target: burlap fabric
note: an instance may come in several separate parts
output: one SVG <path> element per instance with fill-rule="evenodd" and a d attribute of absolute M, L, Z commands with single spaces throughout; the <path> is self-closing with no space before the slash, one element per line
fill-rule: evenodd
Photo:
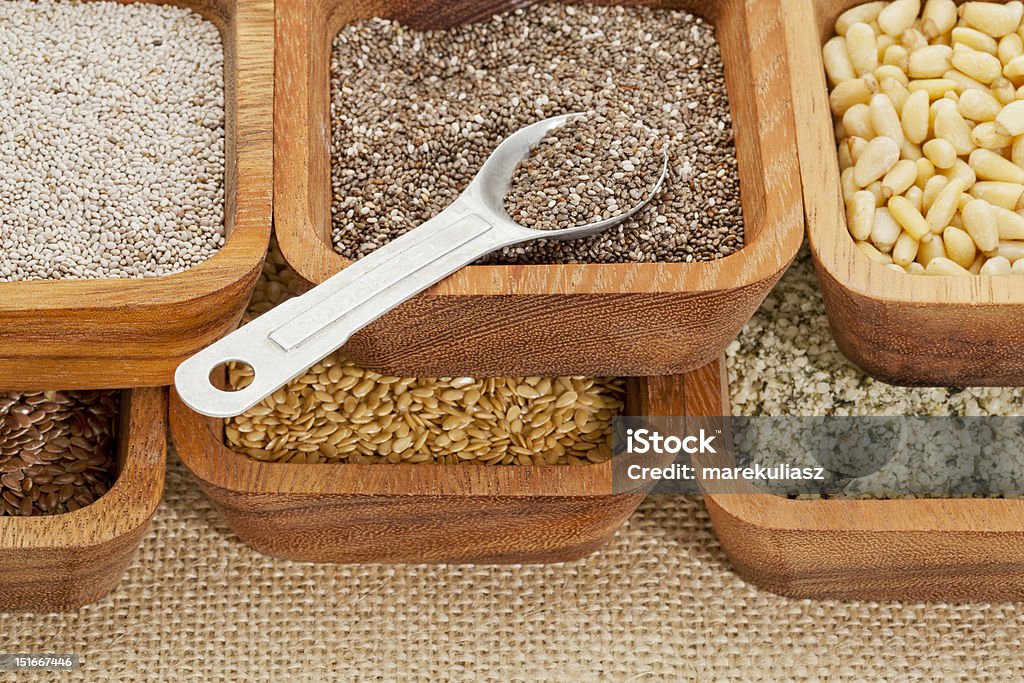
<path fill-rule="evenodd" d="M 53 673 L 35 677 L 41 680 L 129 681 L 516 680 L 703 680 L 1024 678 L 1024 612 L 1014 604 L 947 605 L 823 602 L 784 599 L 746 584 L 729 569 L 698 498 L 649 499 L 607 549 L 583 561 L 553 566 L 320 566 L 265 558 L 237 542 L 173 456 L 165 499 L 140 552 L 118 590 L 100 602 L 69 615 L 0 615 L 0 652 L 74 652 L 82 655 L 82 667 L 74 675 Z M 8 680 L 29 680 L 31 676 L 8 674 Z"/>

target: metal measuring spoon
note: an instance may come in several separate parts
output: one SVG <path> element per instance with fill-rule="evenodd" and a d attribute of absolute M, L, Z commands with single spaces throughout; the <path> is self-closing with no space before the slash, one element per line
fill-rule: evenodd
<path fill-rule="evenodd" d="M 528 229 L 512 220 L 504 208 L 504 198 L 518 163 L 552 130 L 583 114 L 577 113 L 548 118 L 522 128 L 499 144 L 463 193 L 441 213 L 358 260 L 307 293 L 287 301 L 185 360 L 175 371 L 175 387 L 182 400 L 194 410 L 207 416 L 224 418 L 241 414 L 344 344 L 350 336 L 411 297 L 481 257 L 506 246 L 538 239 L 570 240 L 594 235 L 626 220 L 642 208 L 659 190 L 667 175 L 668 155 L 664 149 L 661 173 L 645 199 L 618 216 L 576 227 L 551 230 Z M 254 369 L 254 380 L 246 387 L 235 391 L 218 389 L 211 381 L 211 372 L 226 362 L 244 362 Z"/>

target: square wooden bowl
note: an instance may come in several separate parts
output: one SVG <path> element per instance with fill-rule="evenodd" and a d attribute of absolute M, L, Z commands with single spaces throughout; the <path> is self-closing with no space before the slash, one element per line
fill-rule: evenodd
<path fill-rule="evenodd" d="M 573 560 L 591 553 L 605 543 L 644 498 L 644 490 L 613 494 L 611 462 L 585 466 L 511 466 L 416 464 L 286 464 L 257 462 L 225 446 L 224 421 L 200 416 L 172 395 L 171 430 L 178 454 L 225 520 L 242 541 L 263 553 L 300 561 L 328 562 L 535 563 Z M 682 380 L 678 376 L 631 378 L 627 386 L 627 415 L 676 415 L 682 410 Z"/>
<path fill-rule="evenodd" d="M 2 282 L 0 290 L 0 386 L 19 389 L 39 389 L 56 386 L 68 389 L 112 388 L 169 385 L 179 362 L 236 327 L 256 281 L 269 242 L 272 195 L 273 0 L 187 0 L 173 3 L 192 8 L 219 26 L 225 50 L 225 229 L 228 237 L 222 249 L 206 262 L 178 274 L 155 278 Z"/>
<path fill-rule="evenodd" d="M 118 440 L 118 478 L 109 491 L 94 503 L 71 513 L 36 517 L 0 517 L 0 611 L 46 612 L 72 610 L 103 597 L 116 586 L 136 551 L 162 496 L 165 472 L 167 395 L 165 389 L 144 388 L 122 391 Z"/>
<path fill-rule="evenodd" d="M 882 600 L 998 601 L 1024 599 L 1024 500 L 994 499 L 909 499 L 877 500 L 855 499 L 797 500 L 755 491 L 751 486 L 737 485 L 736 492 L 723 492 L 718 484 L 718 493 L 705 492 L 704 498 L 718 538 L 739 575 L 755 584 L 782 595 L 800 598 Z M 687 408 L 688 415 L 730 415 L 728 387 L 723 368 L 711 367 L 688 375 Z"/>
<path fill-rule="evenodd" d="M 791 65 L 795 68 L 793 103 L 799 125 L 797 133 L 808 233 L 834 338 L 845 355 L 868 374 L 891 384 L 930 386 L 1024 385 L 1024 356 L 1018 352 L 1024 342 L 1024 327 L 1019 323 L 1024 306 L 1024 279 L 1013 277 L 946 277 L 906 275 L 884 268 L 858 250 L 848 232 L 840 185 L 836 145 L 820 46 L 832 35 L 835 17 L 861 0 L 786 0 L 791 29 L 787 34 Z"/>
<path fill-rule="evenodd" d="M 802 238 L 802 219 L 788 63 L 782 39 L 782 0 L 683 0 L 651 4 L 689 9 L 713 21 L 722 50 L 734 126 L 747 245 L 737 253 L 712 262 L 593 265 L 468 266 L 353 336 L 345 353 L 364 366 L 392 374 L 418 376 L 461 374 L 475 376 L 584 374 L 596 376 L 672 374 L 710 363 L 738 333 L 795 255 Z M 275 151 L 275 229 L 285 258 L 307 282 L 320 283 L 351 263 L 333 251 L 331 239 L 330 62 L 331 42 L 342 26 L 361 18 L 382 15 L 418 28 L 445 28 L 532 3 L 520 0 L 406 1 L 277 0 Z"/>

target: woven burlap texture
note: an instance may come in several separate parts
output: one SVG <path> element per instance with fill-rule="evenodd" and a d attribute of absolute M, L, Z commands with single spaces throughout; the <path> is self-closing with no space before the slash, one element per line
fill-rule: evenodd
<path fill-rule="evenodd" d="M 1024 612 L 1014 604 L 963 605 L 825 602 L 785 599 L 755 588 L 732 572 L 715 538 L 699 498 L 663 497 L 649 499 L 605 550 L 579 562 L 545 566 L 337 566 L 294 563 L 262 556 L 241 544 L 221 522 L 178 461 L 172 456 L 165 499 L 138 555 L 117 591 L 98 603 L 66 615 L 0 615 L 0 652 L 78 652 L 83 663 L 75 675 L 61 674 L 59 680 L 150 681 L 492 680 L 496 681 L 873 679 L 1024 678 Z M 6 680 L 30 680 L 22 673 Z"/>

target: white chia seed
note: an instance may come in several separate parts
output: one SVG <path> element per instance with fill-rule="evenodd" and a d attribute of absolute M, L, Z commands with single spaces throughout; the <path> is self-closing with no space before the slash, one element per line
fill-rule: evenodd
<path fill-rule="evenodd" d="M 0 281 L 95 278 L 132 278 L 167 275 L 187 269 L 211 257 L 224 243 L 224 124 L 223 51 L 218 28 L 192 11 L 165 5 L 8 0 L 0 3 L 0 209 Z"/>

